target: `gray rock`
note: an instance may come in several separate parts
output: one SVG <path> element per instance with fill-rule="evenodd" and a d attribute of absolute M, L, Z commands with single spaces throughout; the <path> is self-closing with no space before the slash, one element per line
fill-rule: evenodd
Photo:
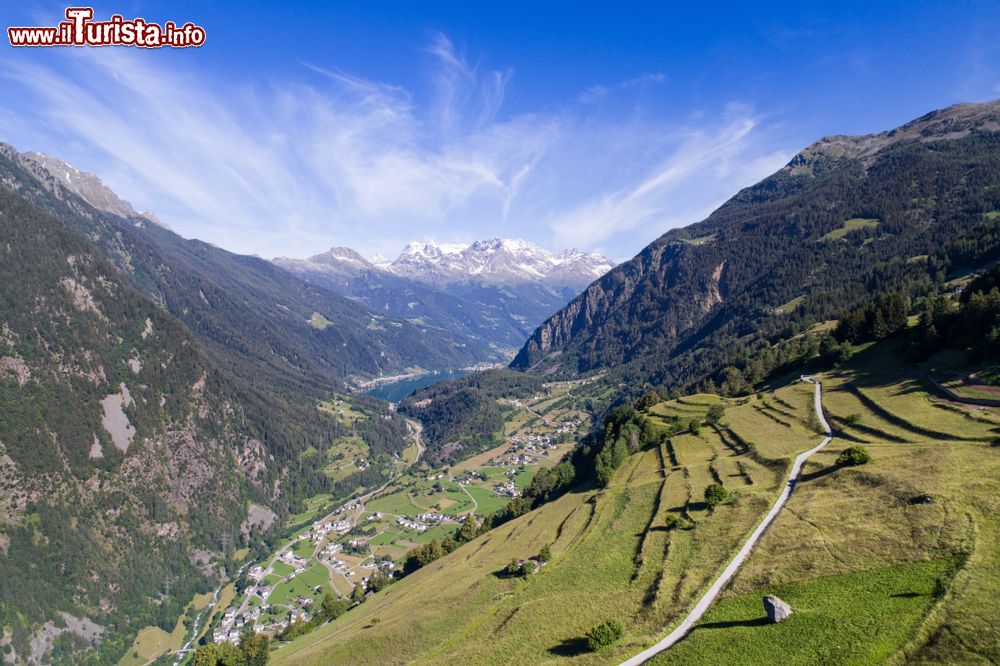
<path fill-rule="evenodd" d="M 764 607 L 770 623 L 777 623 L 786 619 L 792 614 L 793 610 L 791 606 L 776 596 L 768 595 L 763 598 Z"/>

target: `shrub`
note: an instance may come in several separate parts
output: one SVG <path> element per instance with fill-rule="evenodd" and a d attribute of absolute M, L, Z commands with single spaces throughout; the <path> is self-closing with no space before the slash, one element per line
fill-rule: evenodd
<path fill-rule="evenodd" d="M 621 624 L 617 620 L 609 619 L 588 631 L 586 636 L 588 648 L 592 651 L 598 651 L 613 644 L 624 636 L 624 630 Z"/>
<path fill-rule="evenodd" d="M 712 424 L 718 424 L 725 415 L 725 406 L 721 403 L 716 403 L 711 405 L 706 416 L 707 421 Z"/>
<path fill-rule="evenodd" d="M 851 425 L 857 425 L 861 420 L 861 415 L 857 413 L 853 413 L 846 417 L 846 422 Z"/>
<path fill-rule="evenodd" d="M 636 401 L 635 408 L 640 411 L 645 411 L 656 404 L 662 401 L 661 396 L 655 391 L 650 391 Z"/>
<path fill-rule="evenodd" d="M 689 429 L 690 433 L 696 436 L 700 435 L 701 426 L 701 422 L 696 419 L 692 419 L 689 424 Z"/>
<path fill-rule="evenodd" d="M 551 551 L 550 546 L 547 544 L 540 549 L 538 556 L 539 561 L 545 563 L 551 561 Z"/>
<path fill-rule="evenodd" d="M 854 466 L 866 464 L 871 461 L 871 457 L 869 453 L 864 447 L 858 446 L 851 446 L 843 451 L 838 457 L 837 462 L 838 466 Z"/>
<path fill-rule="evenodd" d="M 727 501 L 729 496 L 727 492 L 723 486 L 714 482 L 705 488 L 704 494 L 704 498 L 709 507 L 713 508 Z"/>

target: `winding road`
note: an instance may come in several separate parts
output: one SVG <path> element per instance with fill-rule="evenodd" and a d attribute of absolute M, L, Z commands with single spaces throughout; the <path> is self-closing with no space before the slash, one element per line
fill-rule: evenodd
<path fill-rule="evenodd" d="M 814 398 L 816 415 L 826 435 L 820 444 L 796 457 L 783 490 L 768 513 L 729 564 L 679 625 L 667 636 L 649 648 L 623 662 L 620 666 L 639 666 L 657 654 L 671 647 L 683 638 L 708 609 L 722 590 L 730 581 L 765 531 L 775 519 L 787 501 L 799 478 L 802 466 L 808 458 L 826 446 L 832 439 L 832 430 L 825 417 L 822 407 L 822 388 L 820 383 L 807 376 L 802 376 L 801 380 L 814 384 L 815 390 Z"/>

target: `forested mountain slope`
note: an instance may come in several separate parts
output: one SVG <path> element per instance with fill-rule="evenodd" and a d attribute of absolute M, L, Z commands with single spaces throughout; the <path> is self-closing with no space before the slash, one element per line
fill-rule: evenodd
<path fill-rule="evenodd" d="M 90 241 L 7 189 L 0 186 L 0 502 L 0 619 L 8 654 L 21 662 L 106 663 L 119 657 L 138 628 L 150 624 L 170 625 L 194 592 L 207 590 L 216 580 L 220 567 L 208 563 L 212 552 L 220 551 L 224 533 L 236 546 L 241 531 L 260 533 L 246 522 L 248 501 L 274 504 L 277 472 L 273 457 L 254 433 L 234 387 L 220 376 L 185 326 L 127 284 Z M 94 642 L 99 651 L 86 656 L 73 652 Z"/>
<path fill-rule="evenodd" d="M 414 366 L 433 368 L 458 367 L 476 360 L 467 346 L 448 331 L 423 327 L 378 314 L 325 289 L 311 285 L 259 258 L 233 254 L 200 241 L 185 239 L 142 216 L 126 218 L 95 208 L 64 186 L 57 174 L 39 164 L 37 157 L 22 157 L 11 146 L 0 145 L 0 180 L 75 229 L 83 231 L 110 257 L 130 282 L 184 322 L 220 363 L 233 370 L 252 365 L 252 371 L 243 374 L 275 383 L 301 383 L 327 386 L 384 374 L 393 374 Z"/>
<path fill-rule="evenodd" d="M 317 406 L 350 379 L 399 370 L 419 362 L 449 366 L 466 359 L 462 344 L 451 345 L 449 336 L 378 316 L 352 302 L 301 281 L 263 260 L 231 254 L 197 241 L 187 241 L 140 214 L 126 219 L 94 207 L 31 161 L 2 146 L 0 153 L 0 193 L 3 205 L 0 257 L 0 429 L 5 527 L 0 529 L 2 624 L 18 658 L 81 664 L 83 644 L 97 645 L 96 663 L 116 661 L 140 628 L 154 623 L 171 629 L 186 602 L 238 568 L 225 558 L 241 546 L 261 546 L 266 530 L 301 510 L 301 499 L 323 492 L 339 498 L 366 484 L 382 482 L 407 442 L 404 419 L 360 395 L 348 399 L 366 419 L 353 424 Z M 373 464 L 336 481 L 324 472 L 330 444 L 351 435 L 361 439 Z"/>
<path fill-rule="evenodd" d="M 511 358 L 508 350 L 520 346 L 528 333 L 505 311 L 490 312 L 479 304 L 448 293 L 435 287 L 381 270 L 362 259 L 363 263 L 348 263 L 339 261 L 332 251 L 303 260 L 276 258 L 274 263 L 305 281 L 355 300 L 374 311 L 415 323 L 432 323 L 463 337 L 471 352 L 481 361 L 494 361 Z"/>
<path fill-rule="evenodd" d="M 703 222 L 667 233 L 630 261 L 610 271 L 537 329 L 513 361 L 512 368 L 562 376 L 609 368 L 631 383 L 673 387 L 690 385 L 711 377 L 738 385 L 759 380 L 768 370 L 766 359 L 747 364 L 748 351 L 758 352 L 850 307 L 889 291 L 918 292 L 941 282 L 950 272 L 976 266 L 996 256 L 1000 202 L 1000 102 L 961 105 L 934 112 L 893 131 L 862 137 L 832 137 L 813 144 L 771 177 L 737 194 Z"/>

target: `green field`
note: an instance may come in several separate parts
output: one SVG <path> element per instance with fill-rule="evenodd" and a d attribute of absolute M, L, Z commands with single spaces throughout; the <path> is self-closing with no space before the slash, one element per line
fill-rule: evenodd
<path fill-rule="evenodd" d="M 377 497 L 367 503 L 366 508 L 369 513 L 378 512 L 399 516 L 414 517 L 419 514 L 427 511 L 429 507 L 423 504 L 426 500 L 426 496 L 421 496 L 419 500 L 413 497 L 410 493 L 401 491 Z"/>
<path fill-rule="evenodd" d="M 281 577 L 287 576 L 294 572 L 294 568 L 290 565 L 284 562 L 279 561 L 275 561 L 272 568 L 273 573 Z"/>
<path fill-rule="evenodd" d="M 391 527 L 385 529 L 379 534 L 369 540 L 369 544 L 373 546 L 385 545 L 393 543 L 399 540 L 407 538 L 407 533 L 400 529 Z"/>
<path fill-rule="evenodd" d="M 930 560 L 848 574 L 818 578 L 767 588 L 758 593 L 731 596 L 716 604 L 684 640 L 648 663 L 661 666 L 669 664 L 700 665 L 770 663 L 779 653 L 781 664 L 878 664 L 893 654 L 900 645 L 913 638 L 921 621 L 933 603 L 937 581 L 947 575 L 950 560 Z M 765 593 L 774 594 L 791 605 L 795 611 L 789 619 L 779 624 L 768 624 L 761 597 Z"/>
<path fill-rule="evenodd" d="M 165 654 L 181 649 L 187 636 L 185 621 L 196 616 L 199 611 L 206 607 L 211 600 L 211 594 L 201 594 L 195 596 L 183 614 L 179 617 L 173 630 L 169 633 L 158 627 L 147 627 L 139 631 L 132 647 L 122 658 L 119 662 L 119 666 L 129 666 L 145 664 L 153 661 Z"/>
<path fill-rule="evenodd" d="M 319 312 L 313 312 L 308 322 L 312 327 L 318 330 L 324 330 L 332 324 L 332 322 Z"/>
<path fill-rule="evenodd" d="M 442 541 L 447 537 L 454 534 L 459 527 L 453 523 L 444 523 L 431 528 L 420 534 L 412 534 L 408 536 L 409 540 L 415 543 L 425 543 L 435 539 Z"/>
<path fill-rule="evenodd" d="M 296 556 L 307 559 L 311 557 L 317 548 L 316 544 L 310 539 L 302 539 L 296 543 L 292 550 L 292 551 Z"/>
<path fill-rule="evenodd" d="M 338 621 L 275 653 L 277 662 L 326 663 L 346 660 L 355 663 L 381 663 L 416 659 L 436 663 L 536 663 L 556 658 L 607 613 L 630 618 L 640 630 L 638 639 L 651 638 L 689 603 L 764 511 L 776 492 L 777 476 L 753 460 L 748 452 L 728 449 L 717 434 L 705 429 L 701 438 L 682 436 L 675 442 L 682 461 L 675 471 L 664 470 L 662 450 L 655 447 L 632 456 L 618 472 L 610 489 L 600 492 L 572 493 L 486 535 L 387 589 Z M 551 544 L 555 560 L 528 581 L 513 581 L 492 575 L 511 559 L 532 556 L 546 543 Z M 726 485 L 739 492 L 739 501 L 709 512 L 699 496 L 712 480 L 709 464 L 720 464 Z M 670 514 L 698 514 L 696 530 L 666 530 L 662 527 Z M 700 416 L 719 398 L 705 395 L 686 399 L 676 407 Z M 737 471 L 738 463 L 751 470 L 757 481 L 750 486 Z M 611 658 L 604 655 L 577 657 L 585 661 L 607 663 Z M 803 447 L 817 438 L 803 428 Z M 623 646 L 613 655 L 626 657 L 630 648 Z M 767 421 L 752 411 L 747 418 Z M 411 622 L 418 622 L 422 630 L 414 633 Z M 370 627 L 373 615 L 382 621 Z M 502 479 L 506 469 L 496 468 Z"/>
<path fill-rule="evenodd" d="M 793 311 L 805 302 L 805 296 L 798 296 L 785 303 L 777 308 L 778 312 L 785 314 L 789 313 Z"/>
<path fill-rule="evenodd" d="M 859 229 L 868 228 L 873 228 L 877 227 L 879 223 L 879 219 L 857 218 L 853 218 L 846 221 L 843 226 L 828 233 L 818 240 L 822 241 L 837 240 L 842 239 L 848 234 Z"/>
<path fill-rule="evenodd" d="M 326 592 L 330 590 L 327 569 L 321 565 L 317 564 L 307 569 L 291 580 L 280 584 L 275 588 L 268 600 L 270 605 L 288 605 L 298 597 L 306 597 L 320 600 Z M 318 586 L 322 589 L 318 593 L 313 590 Z"/>
<path fill-rule="evenodd" d="M 491 489 L 479 486 L 474 486 L 470 485 L 465 488 L 475 499 L 478 505 L 477 513 L 480 515 L 488 515 L 500 509 L 507 504 L 511 499 L 494 495 Z"/>

